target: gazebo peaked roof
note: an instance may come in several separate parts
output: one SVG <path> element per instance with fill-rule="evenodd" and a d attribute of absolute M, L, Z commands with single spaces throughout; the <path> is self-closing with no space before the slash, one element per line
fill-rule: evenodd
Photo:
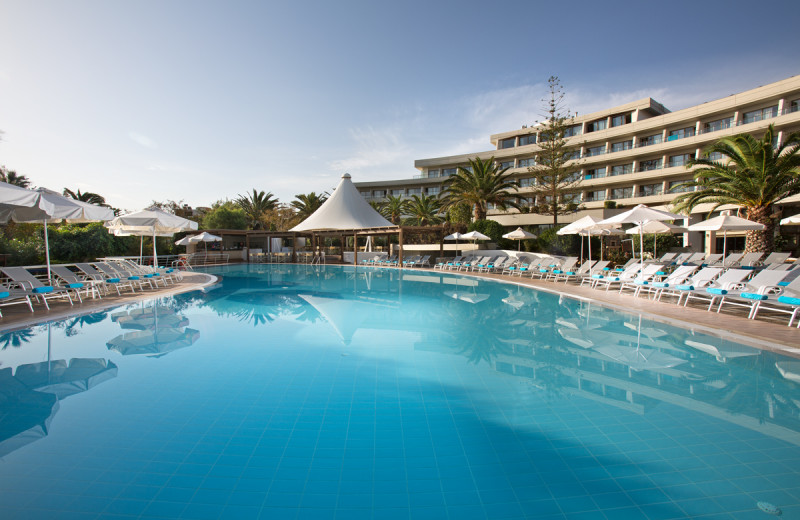
<path fill-rule="evenodd" d="M 350 175 L 346 173 L 330 197 L 325 201 L 321 207 L 305 220 L 290 230 L 296 232 L 304 231 L 349 230 L 371 228 L 393 227 L 392 223 L 379 214 L 360 194 L 350 180 Z"/>

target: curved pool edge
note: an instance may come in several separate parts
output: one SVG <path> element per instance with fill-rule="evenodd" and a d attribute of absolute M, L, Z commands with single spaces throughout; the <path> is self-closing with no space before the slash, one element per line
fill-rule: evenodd
<path fill-rule="evenodd" d="M 220 277 L 211 274 L 195 271 L 183 272 L 183 280 L 178 284 L 165 287 L 157 290 L 139 291 L 133 294 L 124 292 L 122 296 L 112 295 L 107 295 L 97 300 L 90 299 L 74 306 L 59 302 L 53 305 L 50 311 L 42 307 L 37 306 L 35 312 L 31 313 L 25 308 L 24 312 L 15 312 L 4 310 L 0 325 L 0 332 L 4 332 L 26 328 L 53 321 L 90 314 L 110 308 L 159 297 L 172 296 L 196 290 L 202 290 L 220 282 Z"/>

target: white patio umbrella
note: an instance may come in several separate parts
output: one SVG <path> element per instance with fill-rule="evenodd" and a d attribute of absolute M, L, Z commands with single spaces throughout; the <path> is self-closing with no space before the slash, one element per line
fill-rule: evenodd
<path fill-rule="evenodd" d="M 585 216 L 558 230 L 556 234 L 563 235 L 576 234 L 589 237 L 589 260 L 591 263 L 591 246 L 590 239 L 592 235 L 597 236 L 601 235 L 602 230 L 608 230 L 620 227 L 618 224 L 601 224 L 601 220 L 591 216 Z M 581 260 L 583 257 L 583 242 L 581 238 Z"/>
<path fill-rule="evenodd" d="M 154 267 L 157 267 L 156 236 L 164 234 L 170 235 L 182 231 L 197 230 L 198 226 L 196 222 L 166 212 L 155 207 L 117 217 L 112 220 L 106 225 L 112 233 L 120 232 L 133 234 L 146 233 L 153 238 L 153 253 Z"/>
<path fill-rule="evenodd" d="M 138 231 L 126 231 L 122 229 L 118 228 L 108 230 L 116 236 L 124 237 L 127 236 L 140 236 L 140 248 L 139 263 L 142 264 L 143 250 L 143 238 L 146 236 L 152 236 L 151 232 L 142 230 Z M 170 237 L 174 234 L 172 233 L 161 232 L 156 235 L 162 237 Z"/>
<path fill-rule="evenodd" d="M 517 229 L 511 232 L 502 235 L 504 238 L 518 241 L 518 252 L 521 251 L 521 241 L 527 239 L 535 239 L 538 237 L 534 234 L 524 230 L 520 226 Z"/>
<path fill-rule="evenodd" d="M 444 240 L 455 240 L 457 249 L 456 248 L 456 253 L 458 253 L 458 240 L 464 237 L 463 236 L 460 232 L 456 232 L 451 234 L 444 237 Z"/>
<path fill-rule="evenodd" d="M 49 238 L 47 224 L 60 222 L 81 223 L 100 221 L 106 221 L 114 218 L 114 213 L 110 208 L 87 203 L 63 196 L 51 190 L 44 188 L 38 188 L 34 190 L 25 190 L 38 194 L 40 202 L 36 207 L 15 208 L 8 206 L 2 208 L 3 213 L 0 220 L 6 222 L 10 219 L 16 222 L 42 223 L 44 227 L 44 237 L 46 250 L 47 277 L 51 278 L 50 267 Z"/>
<path fill-rule="evenodd" d="M 175 245 L 182 246 L 186 246 L 190 244 L 190 236 L 186 236 L 175 242 L 174 241 Z"/>
<path fill-rule="evenodd" d="M 726 255 L 727 231 L 763 230 L 766 226 L 757 222 L 730 215 L 720 215 L 720 216 L 688 226 L 689 231 L 723 231 L 723 268 L 725 267 L 724 263 Z"/>
<path fill-rule="evenodd" d="M 205 232 L 195 235 L 189 237 L 189 243 L 197 243 L 202 242 L 204 243 L 206 252 L 207 252 L 207 242 L 219 242 L 223 240 L 222 237 Z"/>
<path fill-rule="evenodd" d="M 688 230 L 686 228 L 659 221 L 649 221 L 642 226 L 638 225 L 626 230 L 626 234 L 651 234 L 655 235 L 662 234 L 669 234 L 684 233 Z M 657 237 L 654 236 L 654 260 L 657 255 L 657 248 L 656 243 Z"/>
<path fill-rule="evenodd" d="M 36 191 L 23 188 L 6 183 L 0 182 L 0 222 L 6 223 L 10 220 L 14 220 L 16 215 L 23 220 L 19 221 L 40 220 L 52 214 L 54 210 L 53 204 L 43 198 L 41 192 Z"/>
<path fill-rule="evenodd" d="M 800 214 L 798 214 L 783 219 L 780 221 L 780 225 L 800 225 Z"/>
<path fill-rule="evenodd" d="M 635 224 L 641 226 L 650 221 L 664 221 L 681 219 L 685 218 L 680 215 L 647 207 L 647 206 L 640 204 L 630 210 L 601 221 L 600 224 Z M 641 268 L 643 269 L 644 265 L 643 248 L 643 228 L 640 227 L 640 252 Z"/>

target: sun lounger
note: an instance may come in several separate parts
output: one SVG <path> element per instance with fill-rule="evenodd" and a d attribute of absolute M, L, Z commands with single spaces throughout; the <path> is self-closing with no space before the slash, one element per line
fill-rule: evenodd
<path fill-rule="evenodd" d="M 787 326 L 791 327 L 794 321 L 800 314 L 800 277 L 796 277 L 787 285 L 781 288 L 780 293 L 769 295 L 767 299 L 757 301 L 755 306 L 750 313 L 750 318 L 755 319 L 759 311 L 764 310 L 785 313 L 791 315 Z M 798 319 L 797 328 L 800 328 L 800 319 Z"/>
<path fill-rule="evenodd" d="M 104 284 L 104 282 L 90 279 L 85 276 L 79 276 L 64 265 L 53 265 L 51 268 L 51 273 L 57 277 L 57 279 L 66 284 L 67 288 L 80 290 L 85 287 L 87 295 L 91 293 L 93 298 L 95 297 L 100 298 L 100 292 L 98 286 Z"/>
<path fill-rule="evenodd" d="M 449 266 L 454 265 L 455 263 L 460 261 L 463 257 L 461 256 L 457 256 L 452 259 L 439 262 L 434 266 L 434 269 L 438 269 L 443 270 L 447 267 L 449 270 Z"/>
<path fill-rule="evenodd" d="M 711 266 L 720 266 L 726 268 L 734 267 L 738 265 L 740 260 L 744 256 L 743 253 L 732 253 L 728 255 L 728 256 L 714 264 L 708 264 Z"/>
<path fill-rule="evenodd" d="M 530 267 L 530 263 L 526 261 L 517 261 L 511 263 L 507 262 L 505 267 L 502 272 L 502 274 L 512 275 L 517 274 L 521 275 L 522 272 L 527 272 Z"/>
<path fill-rule="evenodd" d="M 622 272 L 629 268 L 631 266 L 635 264 L 637 264 L 637 265 L 641 263 L 639 259 L 633 257 L 627 260 L 625 264 L 619 265 L 615 265 L 613 269 L 614 271 L 618 272 Z"/>
<path fill-rule="evenodd" d="M 711 286 L 703 288 L 697 288 L 686 291 L 686 297 L 684 300 L 684 307 L 686 307 L 691 299 L 698 299 L 709 302 L 708 310 L 711 309 L 716 301 L 738 285 L 742 283 L 746 278 L 752 274 L 752 270 L 742 269 L 729 269 L 724 272 L 715 280 Z"/>
<path fill-rule="evenodd" d="M 3 284 L 0 284 L 0 306 L 7 306 L 25 303 L 29 306 L 30 311 L 34 312 L 33 306 L 30 297 L 32 293 L 27 290 L 13 288 Z M 0 317 L 2 317 L 2 313 L 0 311 Z"/>
<path fill-rule="evenodd" d="M 669 252 L 662 255 L 662 257 L 657 260 L 658 263 L 662 263 L 664 264 L 671 263 L 678 253 L 673 252 Z"/>
<path fill-rule="evenodd" d="M 573 271 L 578 261 L 578 257 L 568 257 L 553 269 L 548 272 L 545 277 L 546 280 L 554 279 L 560 274 L 566 272 Z"/>
<path fill-rule="evenodd" d="M 511 260 L 511 257 L 504 256 L 500 256 L 494 261 L 489 263 L 483 270 L 483 272 L 497 272 L 502 270 L 506 263 Z"/>
<path fill-rule="evenodd" d="M 634 296 L 639 296 L 643 291 L 656 297 L 659 297 L 659 291 L 684 282 L 698 269 L 698 266 L 692 265 L 679 266 L 662 281 L 655 281 L 642 284 L 625 284 L 620 287 L 620 292 L 629 288 L 634 290 Z"/>
<path fill-rule="evenodd" d="M 727 294 L 721 296 L 717 312 L 719 313 L 725 304 L 749 308 L 748 318 L 751 318 L 757 307 L 757 302 L 767 300 L 770 293 L 774 294 L 778 294 L 783 291 L 779 284 L 788 273 L 786 271 L 764 270 L 757 274 L 750 280 L 734 288 L 740 292 L 737 295 Z"/>
<path fill-rule="evenodd" d="M 700 265 L 703 261 L 705 257 L 705 253 L 693 253 L 690 257 L 685 260 L 681 265 L 689 264 L 696 265 Z"/>
<path fill-rule="evenodd" d="M 581 286 L 587 283 L 591 286 L 596 279 L 600 279 L 607 274 L 610 273 L 610 269 L 607 267 L 610 262 L 605 260 L 599 261 L 592 266 L 588 273 L 579 277 Z"/>
<path fill-rule="evenodd" d="M 593 275 L 591 287 L 594 288 L 602 288 L 607 291 L 615 284 L 619 284 L 634 280 L 641 267 L 642 266 L 638 263 L 630 266 L 624 271 L 620 273 L 610 273 L 606 275 Z M 650 266 L 645 265 L 645 269 L 651 266 L 656 267 L 652 272 L 653 274 L 662 267 L 660 264 L 650 264 Z"/>
<path fill-rule="evenodd" d="M 722 259 L 723 255 L 714 253 L 716 254 L 710 254 L 705 257 L 701 266 L 702 267 L 714 266 L 716 264 Z"/>
<path fill-rule="evenodd" d="M 80 295 L 76 290 L 67 288 L 44 284 L 23 267 L 5 267 L 0 269 L 4 275 L 8 277 L 12 282 L 18 285 L 20 289 L 30 291 L 30 295 L 43 302 L 46 308 L 49 309 L 48 299 L 55 298 L 66 297 L 71 305 L 73 305 L 71 293 L 75 293 L 81 302 Z"/>
<path fill-rule="evenodd" d="M 776 264 L 784 264 L 789 257 L 790 257 L 790 253 L 782 252 L 772 252 L 762 261 L 758 264 L 766 266 Z"/>
<path fill-rule="evenodd" d="M 690 291 L 703 288 L 711 284 L 724 270 L 720 267 L 705 267 L 685 280 L 676 282 L 663 287 L 655 287 L 654 299 L 660 301 L 663 295 L 678 296 L 678 305 L 684 296 Z"/>
<path fill-rule="evenodd" d="M 531 270 L 531 278 L 537 277 L 542 279 L 558 266 L 562 262 L 558 258 L 552 257 L 547 257 L 540 260 L 538 266 Z"/>
<path fill-rule="evenodd" d="M 104 272 L 100 271 L 94 266 L 88 263 L 77 263 L 75 266 L 89 278 L 93 280 L 101 281 L 108 285 L 106 287 L 111 286 L 115 288 L 120 295 L 119 287 L 123 287 L 126 286 L 130 288 L 132 292 L 136 292 L 132 282 L 127 280 L 124 280 L 120 277 L 116 275 L 112 276 L 107 276 Z"/>
<path fill-rule="evenodd" d="M 133 283 L 137 283 L 140 289 L 144 288 L 146 282 L 151 288 L 155 288 L 153 284 L 152 280 L 132 273 L 124 269 L 119 266 L 115 266 L 106 262 L 95 262 L 96 268 L 111 278 L 115 276 Z"/>
<path fill-rule="evenodd" d="M 756 253 L 748 253 L 743 256 L 740 260 L 738 265 L 743 268 L 753 268 L 758 264 L 760 260 L 764 255 L 764 253 L 754 252 Z"/>
<path fill-rule="evenodd" d="M 132 275 L 137 276 L 154 281 L 157 287 L 159 281 L 163 282 L 164 286 L 166 287 L 168 283 L 168 276 L 155 271 L 152 268 L 139 265 L 129 261 L 123 260 L 118 261 L 111 261 L 107 263 L 118 271 L 124 271 L 129 273 Z"/>
<path fill-rule="evenodd" d="M 587 260 L 576 270 L 560 270 L 563 272 L 557 273 L 554 277 L 554 282 L 558 282 L 559 280 L 563 278 L 566 284 L 570 279 L 579 277 L 588 273 L 591 268 L 596 262 Z"/>
<path fill-rule="evenodd" d="M 628 271 L 621 273 L 619 277 L 610 276 L 596 282 L 593 288 L 597 289 L 604 285 L 607 292 L 612 285 L 618 284 L 620 288 L 620 293 L 624 287 L 633 287 L 637 295 L 638 293 L 635 288 L 636 286 L 649 284 L 656 275 L 664 266 L 661 264 L 647 264 L 638 274 L 636 270 Z M 626 274 L 625 278 L 622 274 Z"/>

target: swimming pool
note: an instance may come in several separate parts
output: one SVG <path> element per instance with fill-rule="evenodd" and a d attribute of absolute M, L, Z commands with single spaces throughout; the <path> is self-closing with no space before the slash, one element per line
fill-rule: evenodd
<path fill-rule="evenodd" d="M 775 504 L 787 518 L 800 517 L 800 364 L 795 360 L 572 299 L 509 284 L 449 274 L 374 268 L 255 265 L 209 269 L 223 278 L 218 286 L 0 335 L 0 491 L 4 518 L 505 518 L 767 518 L 758 502 Z"/>

